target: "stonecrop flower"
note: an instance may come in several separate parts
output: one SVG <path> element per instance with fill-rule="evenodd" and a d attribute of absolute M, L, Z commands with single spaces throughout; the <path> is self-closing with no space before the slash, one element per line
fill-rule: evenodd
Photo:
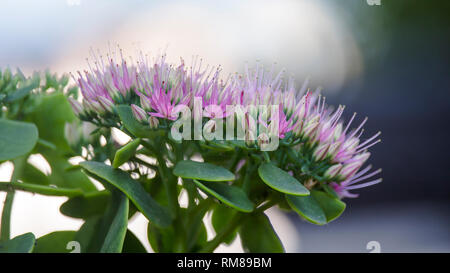
<path fill-rule="evenodd" d="M 229 105 L 247 107 L 263 105 L 279 106 L 277 112 L 250 110 L 240 121 L 241 126 L 252 130 L 246 131 L 245 142 L 248 147 L 252 147 L 267 143 L 270 137 L 278 137 L 282 145 L 293 147 L 299 166 L 290 166 L 293 175 L 311 187 L 320 184 L 328 185 L 341 197 L 354 197 L 358 196 L 348 191 L 372 185 L 381 182 L 381 178 L 373 179 L 381 170 L 371 171 L 371 166 L 362 168 L 370 156 L 368 149 L 380 141 L 378 137 L 380 132 L 366 139 L 362 137 L 367 117 L 356 128 L 351 129 L 357 115 L 355 113 L 347 123 L 342 118 L 345 107 L 339 105 L 336 109 L 327 106 L 318 89 L 311 91 L 307 89 L 308 80 L 297 90 L 292 79 L 285 80 L 283 71 L 276 73 L 275 66 L 266 71 L 262 65 L 257 65 L 255 69 L 246 68 L 244 75 L 235 74 L 222 82 L 220 67 L 204 67 L 197 58 L 189 68 L 182 59 L 178 65 L 169 64 L 164 55 L 151 60 L 141 53 L 137 62 L 133 63 L 127 62 L 121 50 L 117 59 L 114 53 L 107 55 L 107 61 L 101 56 L 94 56 L 94 66 L 90 66 L 90 71 L 78 74 L 78 78 L 74 78 L 81 90 L 83 97 L 82 103 L 73 99 L 69 100 L 75 112 L 81 119 L 105 125 L 120 122 L 114 119 L 114 106 L 120 104 L 130 105 L 135 119 L 155 130 L 162 124 L 169 124 L 177 120 L 181 108 L 187 107 L 194 113 L 194 99 L 200 99 L 204 108 L 201 116 L 208 132 L 216 130 L 216 122 L 208 122 L 209 119 L 226 118 L 232 113 L 226 112 Z"/>

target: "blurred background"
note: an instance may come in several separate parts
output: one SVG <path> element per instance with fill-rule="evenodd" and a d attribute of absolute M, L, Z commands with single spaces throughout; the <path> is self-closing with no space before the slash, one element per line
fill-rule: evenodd
<path fill-rule="evenodd" d="M 346 200 L 347 208 L 342 217 L 324 227 L 313 226 L 303 221 L 295 214 L 285 214 L 273 208 L 268 212 L 288 252 L 370 252 L 366 247 L 369 241 L 378 241 L 382 252 L 450 252 L 450 55 L 450 1 L 379 0 L 336 1 L 328 0 L 172 1 L 116 0 L 38 0 L 2 0 L 0 11 L 0 67 L 21 68 L 26 74 L 36 70 L 48 69 L 60 73 L 86 69 L 90 48 L 108 51 L 108 42 L 114 47 L 117 43 L 132 57 L 139 49 L 154 54 L 165 51 L 171 60 L 178 61 L 181 56 L 187 61 L 198 54 L 209 64 L 223 66 L 225 73 L 242 72 L 246 62 L 251 66 L 257 61 L 269 65 L 275 63 L 295 78 L 298 86 L 309 76 L 311 87 L 322 86 L 329 104 L 346 104 L 346 118 L 357 112 L 360 120 L 367 116 L 366 137 L 382 130 L 382 143 L 373 147 L 371 161 L 375 167 L 383 168 L 383 183 L 359 190 L 360 198 Z M 12 237 L 30 231 L 38 237 L 52 231 L 79 228 L 81 221 L 60 215 L 58 209 L 66 198 L 46 197 L 19 192 L 14 202 L 12 222 Z M 143 242 L 146 237 L 146 218 L 135 217 L 129 227 Z M 0 181 L 8 181 L 12 167 L 7 163 L 0 166 Z M 231 247 L 221 247 L 218 251 L 242 251 L 237 240 Z M 0 192 L 0 200 L 6 195 Z"/>

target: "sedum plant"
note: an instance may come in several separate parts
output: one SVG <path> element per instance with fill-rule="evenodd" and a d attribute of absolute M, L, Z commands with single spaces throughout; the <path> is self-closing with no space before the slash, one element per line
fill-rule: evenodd
<path fill-rule="evenodd" d="M 344 107 L 330 108 L 318 91 L 307 90 L 307 81 L 297 90 L 292 79 L 286 79 L 272 68 L 268 70 L 259 65 L 252 69 L 246 68 L 245 73 L 222 78 L 220 67 L 204 66 L 201 60 L 194 60 L 188 67 L 182 59 L 177 65 L 168 63 L 164 55 L 152 59 L 140 53 L 136 62 L 124 58 L 121 51 L 103 57 L 94 55 L 88 71 L 72 76 L 77 85 L 69 89 L 67 77 L 58 78 L 47 73 L 45 84 L 40 83 L 41 74 L 26 79 L 20 72 L 12 76 L 8 69 L 1 76 L 0 101 L 3 105 L 0 131 L 0 161 L 10 160 L 15 164 L 11 181 L 0 183 L 0 189 L 8 192 L 2 218 L 0 251 L 56 252 L 67 251 L 67 242 L 75 242 L 82 252 L 145 252 L 141 242 L 127 229 L 128 219 L 139 212 L 148 219 L 148 240 L 154 252 L 213 252 L 221 243 L 230 244 L 238 235 L 246 252 L 284 252 L 284 248 L 265 211 L 274 206 L 286 211 L 293 211 L 311 224 L 324 225 L 340 216 L 346 207 L 343 198 L 358 197 L 354 190 L 381 182 L 376 176 L 381 170 L 372 171 L 370 165 L 364 166 L 371 154 L 366 150 L 378 142 L 379 133 L 367 138 L 362 135 L 367 118 L 357 124 L 355 113 L 347 122 L 342 119 Z M 85 220 L 80 230 L 54 232 L 37 239 L 30 233 L 11 239 L 9 233 L 10 203 L 15 190 L 23 190 L 48 195 L 67 196 L 68 200 L 60 207 L 61 214 Z M 51 174 L 45 174 L 25 161 L 32 153 L 42 154 L 51 167 Z M 208 241 L 205 223 L 209 213 L 215 236 Z M 127 135 L 128 142 L 124 144 L 117 137 L 118 130 Z M 78 165 L 72 161 L 74 157 L 80 159 Z M 78 98 L 78 86 L 82 96 Z"/>

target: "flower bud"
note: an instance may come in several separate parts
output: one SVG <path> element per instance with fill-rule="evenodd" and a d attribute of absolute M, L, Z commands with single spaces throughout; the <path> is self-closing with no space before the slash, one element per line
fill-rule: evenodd
<path fill-rule="evenodd" d="M 334 165 L 333 165 L 329 168 L 327 170 L 324 174 L 325 177 L 329 179 L 331 179 L 335 177 L 339 174 L 339 172 L 342 168 L 342 164 L 336 164 Z"/>
<path fill-rule="evenodd" d="M 297 107 L 299 107 L 298 114 L 298 118 L 299 120 L 303 120 L 305 118 L 306 110 L 306 95 L 304 95 L 301 99 Z"/>
<path fill-rule="evenodd" d="M 132 112 L 135 118 L 140 122 L 145 122 L 147 119 L 147 114 L 143 109 L 136 105 L 132 104 L 131 103 Z"/>
<path fill-rule="evenodd" d="M 352 160 L 352 162 L 344 165 L 340 172 L 340 175 L 346 180 L 348 179 L 355 174 L 368 158 L 370 155 L 369 153 L 365 153 L 365 154 L 355 156 Z"/>
<path fill-rule="evenodd" d="M 114 105 L 113 102 L 105 97 L 98 97 L 98 100 L 101 106 L 108 112 L 113 112 Z"/>
<path fill-rule="evenodd" d="M 327 154 L 332 158 L 336 157 L 337 153 L 338 153 L 341 146 L 342 142 L 338 141 L 339 142 L 336 142 L 330 145 L 329 149 L 328 150 Z"/>
<path fill-rule="evenodd" d="M 313 154 L 314 158 L 318 161 L 323 160 L 325 157 L 330 146 L 330 144 L 329 143 L 325 143 L 320 145 L 315 149 L 315 150 Z"/>
<path fill-rule="evenodd" d="M 347 140 L 346 140 L 344 144 L 344 149 L 350 151 L 356 149 L 356 148 L 359 144 L 359 139 L 355 137 L 352 138 Z"/>
<path fill-rule="evenodd" d="M 357 155 L 353 157 L 352 161 L 356 162 L 360 162 L 361 165 L 365 163 L 370 156 L 370 153 L 368 152 L 364 152 L 364 153 Z"/>
<path fill-rule="evenodd" d="M 360 166 L 359 162 L 354 162 L 344 165 L 344 166 L 341 170 L 339 174 L 346 180 L 352 176 L 352 175 L 356 173 L 356 171 L 360 168 L 361 164 Z"/>
<path fill-rule="evenodd" d="M 158 128 L 159 124 L 159 120 L 155 117 L 154 116 L 150 116 L 148 119 L 149 125 L 151 129 L 155 129 Z"/>
<path fill-rule="evenodd" d="M 214 133 L 216 128 L 216 124 L 215 120 L 212 119 L 205 123 L 203 130 L 205 135 L 206 134 L 212 134 Z"/>
<path fill-rule="evenodd" d="M 254 145 L 255 141 L 255 136 L 253 132 L 251 131 L 247 131 L 245 137 L 245 141 L 246 145 L 250 147 Z"/>
<path fill-rule="evenodd" d="M 269 136 L 265 133 L 263 133 L 259 135 L 257 141 L 259 147 L 263 147 L 265 145 L 269 144 L 269 140 L 270 142 Z"/>
<path fill-rule="evenodd" d="M 149 112 L 152 109 L 150 104 L 150 100 L 144 96 L 140 96 L 140 103 L 142 107 L 144 110 Z"/>
<path fill-rule="evenodd" d="M 83 106 L 76 100 L 71 97 L 69 97 L 68 100 L 75 114 L 75 115 L 80 116 L 84 111 Z"/>
<path fill-rule="evenodd" d="M 96 113 L 100 115 L 104 114 L 105 112 L 105 108 L 102 107 L 98 101 L 90 100 L 85 99 L 83 102 L 85 107 L 86 108 L 90 110 L 91 112 Z"/>
<path fill-rule="evenodd" d="M 338 140 L 341 137 L 343 129 L 342 123 L 338 123 L 340 124 L 337 124 L 334 130 L 333 134 L 333 138 L 334 140 Z"/>
<path fill-rule="evenodd" d="M 303 130 L 303 133 L 304 137 L 313 138 L 316 132 L 319 125 L 319 122 L 311 122 L 313 123 L 308 122 L 308 123 Z"/>

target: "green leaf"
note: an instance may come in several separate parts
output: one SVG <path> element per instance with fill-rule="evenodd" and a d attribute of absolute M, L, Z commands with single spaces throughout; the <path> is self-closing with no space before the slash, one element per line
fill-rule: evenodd
<path fill-rule="evenodd" d="M 98 215 L 88 218 L 78 231 L 75 240 L 79 242 L 81 247 L 81 252 L 86 253 L 96 253 L 100 252 L 107 253 L 117 253 L 122 251 L 126 235 L 127 230 L 129 206 L 128 200 L 124 194 L 110 185 L 112 192 L 108 206 L 103 215 Z"/>
<path fill-rule="evenodd" d="M 16 90 L 12 93 L 6 96 L 7 97 L 3 100 L 8 103 L 14 102 L 21 99 L 30 93 L 31 91 L 39 86 L 39 81 L 35 80 L 34 79 L 31 83 L 26 86 L 20 88 Z"/>
<path fill-rule="evenodd" d="M 50 184 L 53 184 L 59 187 L 70 188 L 78 188 L 86 192 L 92 192 L 97 191 L 96 187 L 83 172 L 79 169 L 73 169 L 71 164 L 62 156 L 55 153 L 57 151 L 47 151 L 46 153 L 42 153 L 45 158 L 51 167 L 52 172 L 49 177 Z"/>
<path fill-rule="evenodd" d="M 33 250 L 35 242 L 35 236 L 31 233 L 25 233 L 5 242 L 0 242 L 0 253 L 31 253 Z"/>
<path fill-rule="evenodd" d="M 31 184 L 18 182 L 0 182 L 0 190 L 5 190 L 14 189 L 29 192 L 50 196 L 63 196 L 72 197 L 81 195 L 84 193 L 80 189 L 76 189 L 60 188 L 42 185 Z"/>
<path fill-rule="evenodd" d="M 327 223 L 327 219 L 325 213 L 322 208 L 316 200 L 312 195 L 308 196 L 300 196 L 286 195 L 286 199 L 289 204 L 292 208 L 295 211 L 301 216 L 308 221 L 314 224 L 323 225 Z"/>
<path fill-rule="evenodd" d="M 127 230 L 123 247 L 122 252 L 123 253 L 147 253 L 146 249 L 145 248 L 141 242 L 136 236 L 134 233 L 129 230 Z"/>
<path fill-rule="evenodd" d="M 71 249 L 67 249 L 67 244 L 72 241 L 73 241 L 77 231 L 57 231 L 45 235 L 41 237 L 36 240 L 36 245 L 34 249 L 33 253 L 67 253 L 71 252 Z"/>
<path fill-rule="evenodd" d="M 101 230 L 105 230 L 104 236 L 105 235 L 100 252 L 103 253 L 121 253 L 127 229 L 128 221 L 129 202 L 127 197 L 120 190 L 115 190 L 112 192 L 112 196 L 110 204 L 103 218 L 102 226 Z"/>
<path fill-rule="evenodd" d="M 33 164 L 26 163 L 23 171 L 19 173 L 19 175 L 18 179 L 26 183 L 44 185 L 48 185 L 50 184 L 49 179 L 44 173 L 32 165 Z"/>
<path fill-rule="evenodd" d="M 67 216 L 78 218 L 86 219 L 93 216 L 100 215 L 104 213 L 107 207 L 111 197 L 110 193 L 107 191 L 97 191 L 84 194 L 84 195 L 71 198 L 61 205 L 60 210 L 61 213 Z"/>
<path fill-rule="evenodd" d="M 206 228 L 203 222 L 201 222 L 198 228 L 196 239 L 193 246 L 191 247 L 189 252 L 197 252 L 201 250 L 203 246 L 207 243 L 207 233 Z"/>
<path fill-rule="evenodd" d="M 315 190 L 311 191 L 312 196 L 314 197 L 324 211 L 327 221 L 328 222 L 330 222 L 337 218 L 342 214 L 346 207 L 346 204 L 337 198 L 334 197 L 326 193 L 321 191 L 320 191 Z"/>
<path fill-rule="evenodd" d="M 249 215 L 240 228 L 240 236 L 243 248 L 246 252 L 259 253 L 284 253 L 284 248 L 281 241 L 272 226 L 268 217 L 263 213 L 260 214 L 253 214 Z"/>
<path fill-rule="evenodd" d="M 266 162 L 262 164 L 258 169 L 259 176 L 268 186 L 276 190 L 287 194 L 299 196 L 305 196 L 309 195 L 309 191 L 298 181 L 293 177 L 286 172 L 271 164 Z"/>
<path fill-rule="evenodd" d="M 11 160 L 26 154 L 31 151 L 34 147 L 37 141 L 38 137 L 38 131 L 35 125 L 31 123 L 22 122 L 3 119 L 0 119 L 0 161 Z"/>
<path fill-rule="evenodd" d="M 149 222 L 148 224 L 147 233 L 149 242 L 154 252 L 159 253 L 166 253 L 173 252 L 175 244 L 175 240 L 176 236 L 175 231 L 173 225 L 165 228 L 159 228 Z"/>
<path fill-rule="evenodd" d="M 168 210 L 157 203 L 145 190 L 139 182 L 133 179 L 124 171 L 112 168 L 112 167 L 100 162 L 90 161 L 86 161 L 79 164 L 91 175 L 95 178 L 108 182 L 127 195 L 128 197 L 138 209 L 146 217 L 156 225 L 162 227 L 168 226 L 171 222 L 170 214 Z"/>
<path fill-rule="evenodd" d="M 233 217 L 236 213 L 236 210 L 233 209 L 221 204 L 217 204 L 214 209 L 212 213 L 211 222 L 216 234 L 220 233 L 229 223 Z M 225 244 L 230 244 L 233 242 L 237 235 L 237 231 L 235 231 L 232 233 L 224 239 Z"/>
<path fill-rule="evenodd" d="M 99 216 L 94 216 L 87 219 L 77 232 L 76 237 L 75 235 L 74 241 L 80 242 L 80 253 L 98 253 L 102 243 L 103 237 L 100 240 L 97 234 L 100 234 L 100 226 L 102 218 Z"/>
<path fill-rule="evenodd" d="M 132 111 L 131 107 L 128 105 L 119 105 L 115 108 L 120 118 L 124 127 L 135 136 L 137 137 L 144 138 L 152 138 L 156 135 L 158 131 L 151 130 L 149 126 L 146 126 L 137 121 L 134 117 Z"/>
<path fill-rule="evenodd" d="M 208 163 L 199 162 L 187 160 L 185 160 L 177 163 L 173 171 L 173 175 L 185 178 L 202 180 L 207 181 L 229 181 L 235 179 L 235 175 L 225 168 Z"/>
<path fill-rule="evenodd" d="M 237 210 L 244 212 L 249 212 L 253 211 L 254 205 L 248 198 L 245 192 L 241 189 L 235 186 L 232 186 L 225 183 L 217 183 L 193 180 L 196 185 L 204 192 L 213 196 L 225 204 Z"/>
<path fill-rule="evenodd" d="M 135 153 L 140 143 L 140 139 L 138 138 L 136 139 L 131 141 L 118 150 L 115 154 L 114 160 L 112 164 L 113 168 L 117 168 L 128 161 Z"/>
<path fill-rule="evenodd" d="M 39 137 L 44 140 L 53 143 L 59 150 L 61 154 L 65 152 L 70 152 L 71 150 L 65 136 L 65 124 L 71 122 L 76 118 L 70 105 L 65 95 L 61 92 L 56 92 L 43 97 L 41 103 L 36 108 L 31 116 L 31 120 L 35 123 L 39 130 Z"/>

